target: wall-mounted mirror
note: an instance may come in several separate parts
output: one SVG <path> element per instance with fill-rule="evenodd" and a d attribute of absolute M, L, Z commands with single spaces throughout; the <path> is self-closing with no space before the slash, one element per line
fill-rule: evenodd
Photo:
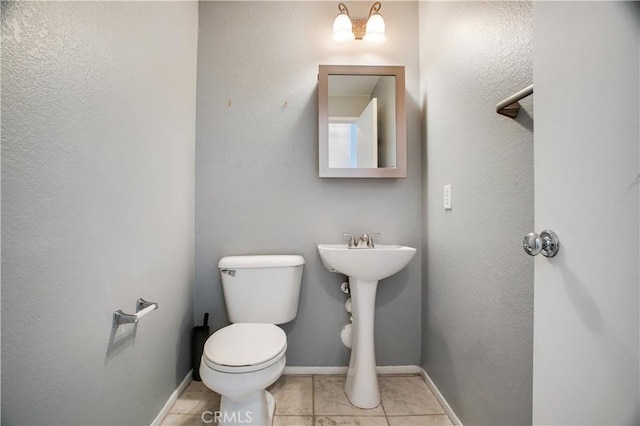
<path fill-rule="evenodd" d="M 403 66 L 342 66 L 320 65 L 319 70 L 318 96 L 319 100 L 319 177 L 393 178 L 406 178 L 406 131 L 405 98 L 405 78 Z"/>

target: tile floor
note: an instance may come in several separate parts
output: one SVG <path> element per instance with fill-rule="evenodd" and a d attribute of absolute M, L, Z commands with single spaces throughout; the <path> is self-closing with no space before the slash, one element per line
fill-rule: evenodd
<path fill-rule="evenodd" d="M 276 401 L 276 411 L 273 426 L 327 426 L 331 425 L 388 426 L 416 426 L 453 425 L 438 402 L 419 375 L 393 375 L 378 376 L 382 400 L 381 406 L 366 411 L 352 406 L 343 391 L 345 376 L 314 375 L 316 376 L 283 376 L 268 389 L 273 395 Z M 200 382 L 193 381 L 180 396 L 161 425 L 204 425 L 200 415 L 207 410 L 214 412 L 219 408 L 220 396 L 207 388 Z"/>

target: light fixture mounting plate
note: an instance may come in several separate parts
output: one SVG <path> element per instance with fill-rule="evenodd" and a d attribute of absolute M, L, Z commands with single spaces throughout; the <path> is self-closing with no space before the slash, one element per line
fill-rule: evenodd
<path fill-rule="evenodd" d="M 367 20 L 352 20 L 352 24 L 353 32 L 355 35 L 355 39 L 358 40 L 362 40 L 364 36 L 366 33 L 366 28 Z"/>

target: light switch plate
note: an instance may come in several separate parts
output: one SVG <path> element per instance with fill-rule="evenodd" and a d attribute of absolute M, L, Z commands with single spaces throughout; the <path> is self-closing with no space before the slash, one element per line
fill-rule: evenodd
<path fill-rule="evenodd" d="M 444 209 L 447 210 L 452 210 L 452 185 L 450 184 L 444 186 Z"/>

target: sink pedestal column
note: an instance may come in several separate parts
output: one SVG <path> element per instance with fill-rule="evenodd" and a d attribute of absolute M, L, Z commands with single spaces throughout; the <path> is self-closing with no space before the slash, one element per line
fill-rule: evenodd
<path fill-rule="evenodd" d="M 350 288 L 352 301 L 353 329 L 351 356 L 345 386 L 345 392 L 350 402 L 357 407 L 367 409 L 375 408 L 381 403 L 376 370 L 374 335 L 374 318 L 376 294 L 378 281 L 365 281 L 349 277 Z"/>

